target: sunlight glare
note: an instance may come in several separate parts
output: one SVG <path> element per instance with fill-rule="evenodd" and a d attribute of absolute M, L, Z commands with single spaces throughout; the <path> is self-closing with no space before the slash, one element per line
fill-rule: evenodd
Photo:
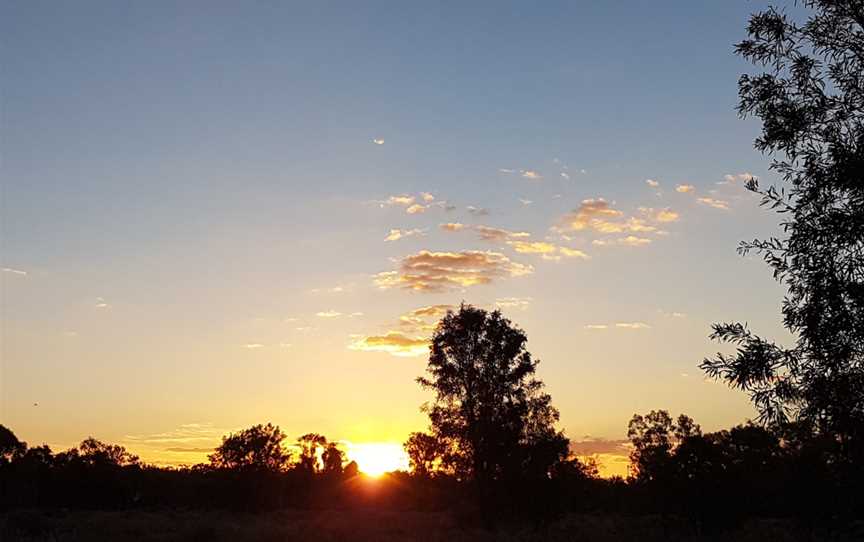
<path fill-rule="evenodd" d="M 408 470 L 408 458 L 401 444 L 389 442 L 380 442 L 376 443 L 353 443 L 348 446 L 348 459 L 356 462 L 361 473 L 371 476 L 376 477 L 388 472 L 399 470 Z"/>

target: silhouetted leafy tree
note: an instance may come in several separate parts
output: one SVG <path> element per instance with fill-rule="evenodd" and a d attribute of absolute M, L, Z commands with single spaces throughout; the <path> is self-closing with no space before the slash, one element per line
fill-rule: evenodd
<path fill-rule="evenodd" d="M 320 471 L 318 456 L 318 451 L 327 445 L 327 439 L 322 435 L 315 433 L 309 433 L 298 438 L 297 442 L 301 449 L 299 461 L 297 467 L 301 470 L 310 473 L 314 473 Z"/>
<path fill-rule="evenodd" d="M 92 437 L 88 437 L 78 446 L 78 458 L 86 464 L 96 466 L 123 466 L 138 465 L 140 461 L 138 457 L 128 452 L 123 446 L 107 444 L 100 441 Z"/>
<path fill-rule="evenodd" d="M 689 437 L 701 434 L 701 429 L 688 416 L 681 414 L 675 422 L 665 409 L 650 412 L 644 416 L 638 414 L 633 416 L 628 425 L 628 436 L 633 446 L 630 456 L 632 471 L 631 475 L 637 480 L 643 482 L 665 480 L 671 475 L 672 461 L 672 454 L 678 444 Z"/>
<path fill-rule="evenodd" d="M 333 442 L 329 442 L 322 453 L 322 473 L 333 476 L 340 475 L 343 473 L 343 465 L 345 461 L 345 452 L 339 448 L 337 443 Z"/>
<path fill-rule="evenodd" d="M 423 432 L 412 432 L 404 445 L 405 449 L 409 459 L 409 467 L 414 474 L 421 477 L 429 477 L 435 472 L 441 459 L 442 451 L 439 441 L 433 436 Z"/>
<path fill-rule="evenodd" d="M 278 427 L 269 423 L 265 425 L 256 425 L 244 430 L 223 437 L 221 445 L 208 457 L 212 466 L 222 469 L 246 469 L 279 472 L 285 471 L 290 465 L 291 453 L 282 445 L 286 435 Z"/>
<path fill-rule="evenodd" d="M 500 311 L 489 312 L 463 304 L 457 312 L 449 312 L 438 325 L 432 338 L 426 377 L 417 378 L 421 385 L 436 392 L 434 402 L 426 408 L 430 419 L 431 433 L 440 446 L 442 466 L 463 479 L 472 479 L 481 482 L 548 477 L 550 470 L 568 454 L 568 440 L 554 426 L 560 417 L 548 394 L 543 393 L 543 383 L 533 377 L 538 363 L 525 348 L 526 334 L 501 315 Z"/>
<path fill-rule="evenodd" d="M 765 73 L 740 77 L 738 110 L 743 117 L 754 116 L 762 120 L 762 135 L 754 142 L 757 149 L 774 157 L 771 168 L 782 176 L 787 187 L 762 189 L 754 178 L 746 186 L 763 196 L 763 204 L 782 214 L 783 237 L 742 243 L 739 252 L 758 251 L 789 290 L 782 307 L 784 325 L 797 337 L 794 347 L 783 347 L 757 335 L 740 323 L 714 324 L 713 338 L 738 345 L 738 352 L 730 357 L 720 354 L 701 363 L 707 374 L 749 393 L 763 422 L 781 424 L 790 419 L 808 422 L 822 432 L 845 438 L 860 433 L 864 416 L 864 178 L 864 4 L 859 0 L 804 0 L 800 3 L 812 13 L 808 20 L 800 24 L 774 8 L 752 15 L 748 29 L 749 37 L 736 46 L 737 53 L 754 64 L 768 68 Z"/>
<path fill-rule="evenodd" d="M 23 453 L 26 448 L 26 443 L 21 442 L 10 429 L 0 424 L 0 466 L 8 463 L 17 455 Z"/>

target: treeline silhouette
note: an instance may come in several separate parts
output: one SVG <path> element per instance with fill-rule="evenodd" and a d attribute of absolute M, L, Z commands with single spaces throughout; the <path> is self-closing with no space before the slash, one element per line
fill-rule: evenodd
<path fill-rule="evenodd" d="M 822 438 L 806 427 L 791 424 L 778 431 L 750 424 L 705 434 L 685 415 L 674 421 L 665 411 L 653 411 L 630 421 L 631 477 L 600 479 L 594 461 L 570 456 L 555 465 L 544 479 L 498 480 L 484 487 L 475 480 L 463 480 L 451 473 L 433 470 L 390 473 L 373 481 L 358 472 L 356 463 L 346 461 L 341 450 L 317 434 L 301 436 L 299 457 L 292 457 L 283 446 L 284 435 L 275 425 L 259 425 L 226 437 L 207 463 L 183 468 L 162 468 L 144 463 L 121 447 L 89 438 L 70 450 L 54 453 L 46 446 L 29 447 L 0 425 L 0 506 L 5 510 L 20 508 L 114 509 L 154 508 L 221 510 L 256 512 L 286 508 L 305 509 L 381 508 L 394 510 L 447 511 L 466 521 L 540 520 L 571 512 L 615 514 L 662 514 L 686 518 L 707 529 L 726 529 L 752 518 L 792 518 L 816 523 L 864 518 L 864 502 L 857 497 L 863 481 L 859 464 L 845 459 L 835 439 Z"/>

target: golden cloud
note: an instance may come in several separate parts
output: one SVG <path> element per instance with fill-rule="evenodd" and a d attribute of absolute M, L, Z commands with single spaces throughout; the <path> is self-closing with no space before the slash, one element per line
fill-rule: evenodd
<path fill-rule="evenodd" d="M 407 256 L 401 260 L 399 270 L 379 273 L 375 277 L 375 283 L 381 288 L 399 287 L 405 289 L 422 292 L 439 292 L 471 286 L 490 283 L 497 278 L 523 276 L 533 273 L 533 267 L 512 261 L 503 254 L 488 251 L 434 252 L 424 250 L 415 254 Z"/>
<path fill-rule="evenodd" d="M 701 204 L 706 205 L 718 209 L 725 210 L 729 210 L 729 203 L 726 201 L 712 198 L 708 197 L 700 197 L 702 198 L 697 198 L 697 202 Z"/>
<path fill-rule="evenodd" d="M 687 184 L 680 184 L 676 186 L 676 192 L 683 193 L 687 193 L 692 192 L 696 189 L 693 185 Z"/>
<path fill-rule="evenodd" d="M 556 252 L 557 247 L 551 243 L 545 242 L 515 241 L 508 241 L 508 245 L 512 246 L 516 252 L 520 253 L 537 254 L 550 254 Z"/>
<path fill-rule="evenodd" d="M 463 230 L 465 227 L 465 225 L 461 223 L 443 223 L 438 226 L 444 231 L 453 232 L 457 232 Z"/>
<path fill-rule="evenodd" d="M 389 234 L 385 237 L 385 241 L 394 241 L 408 237 L 416 235 L 423 235 L 425 232 L 425 230 L 419 229 L 411 229 L 407 230 L 397 229 L 390 229 Z"/>
<path fill-rule="evenodd" d="M 407 336 L 401 332 L 397 331 L 389 331 L 382 335 L 372 336 L 363 336 L 355 337 L 354 341 L 348 346 L 351 350 L 378 352 L 386 352 L 392 355 L 409 357 L 416 356 L 420 356 L 428 353 L 429 344 L 429 340 L 425 338 Z"/>

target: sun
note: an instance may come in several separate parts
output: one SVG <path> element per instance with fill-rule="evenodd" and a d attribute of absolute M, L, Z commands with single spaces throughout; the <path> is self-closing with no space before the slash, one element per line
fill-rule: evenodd
<path fill-rule="evenodd" d="M 353 443 L 349 445 L 347 451 L 348 459 L 356 462 L 360 471 L 367 475 L 376 477 L 388 472 L 408 469 L 408 458 L 401 444 L 389 442 Z"/>

